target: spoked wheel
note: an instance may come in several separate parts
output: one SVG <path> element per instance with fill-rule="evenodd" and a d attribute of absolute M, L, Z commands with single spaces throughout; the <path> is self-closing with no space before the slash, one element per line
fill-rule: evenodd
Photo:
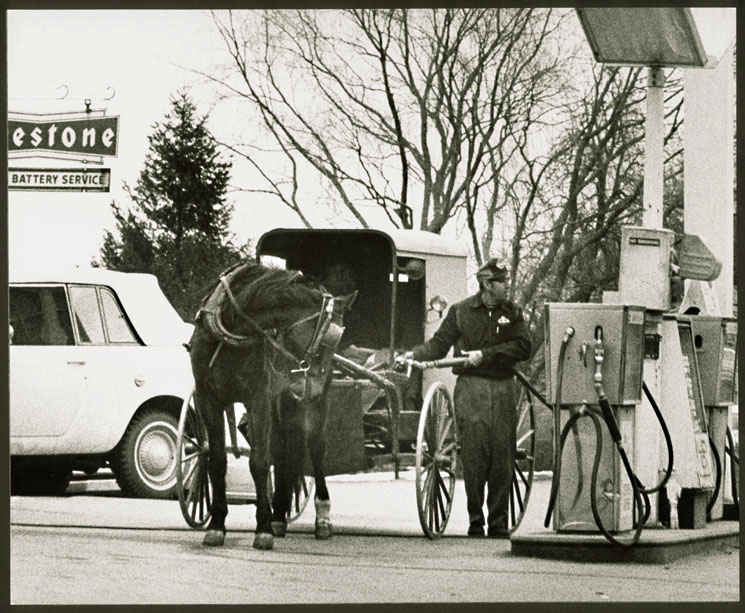
<path fill-rule="evenodd" d="M 420 524 L 426 536 L 433 540 L 438 538 L 443 534 L 451 513 L 456 480 L 457 450 L 457 437 L 454 408 L 449 392 L 442 382 L 436 382 L 429 389 L 424 400 L 418 428 L 415 465 L 416 475 L 416 492 Z"/>
<path fill-rule="evenodd" d="M 177 456 L 179 460 L 176 467 L 177 481 L 177 494 L 182 513 L 187 523 L 194 528 L 203 528 L 211 518 L 212 502 L 212 487 L 208 472 L 209 450 L 206 425 L 194 402 L 194 393 L 192 393 L 183 404 L 179 421 L 177 437 Z"/>
<path fill-rule="evenodd" d="M 521 394 L 520 411 L 517 427 L 517 445 L 515 465 L 509 500 L 508 527 L 510 533 L 514 532 L 521 522 L 527 508 L 534 475 L 536 437 L 535 432 L 535 419 L 532 398 L 529 390 L 524 389 L 524 396 Z"/>

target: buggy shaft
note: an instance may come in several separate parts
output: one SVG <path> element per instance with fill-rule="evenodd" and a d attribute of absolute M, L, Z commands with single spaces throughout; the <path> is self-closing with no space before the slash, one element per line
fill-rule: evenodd
<path fill-rule="evenodd" d="M 395 392 L 396 386 L 393 382 L 378 374 L 361 366 L 354 362 L 340 355 L 335 353 L 333 357 L 333 363 L 341 369 L 371 381 L 379 386 L 391 391 Z"/>

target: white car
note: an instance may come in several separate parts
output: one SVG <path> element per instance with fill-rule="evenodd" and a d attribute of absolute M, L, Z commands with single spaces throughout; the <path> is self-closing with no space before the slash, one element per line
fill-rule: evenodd
<path fill-rule="evenodd" d="M 92 473 L 106 464 L 111 468 L 122 491 L 128 496 L 166 498 L 174 496 L 177 425 L 182 403 L 194 385 L 186 346 L 193 328 L 179 317 L 152 275 L 76 268 L 64 271 L 11 270 L 9 279 L 11 492 L 15 494 L 59 494 L 65 491 L 74 469 Z"/>

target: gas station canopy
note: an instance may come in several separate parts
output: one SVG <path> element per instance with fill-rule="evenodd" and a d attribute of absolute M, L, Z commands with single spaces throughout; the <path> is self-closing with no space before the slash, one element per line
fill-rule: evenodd
<path fill-rule="evenodd" d="M 735 8 L 641 7 L 607 8 L 576 8 L 577 14 L 596 61 L 608 64 L 695 68 L 716 65 L 735 35 Z"/>

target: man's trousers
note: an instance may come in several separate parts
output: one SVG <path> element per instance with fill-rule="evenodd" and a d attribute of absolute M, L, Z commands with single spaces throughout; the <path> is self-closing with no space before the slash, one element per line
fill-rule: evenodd
<path fill-rule="evenodd" d="M 464 375 L 457 378 L 454 394 L 454 402 L 460 447 L 460 457 L 463 468 L 469 518 L 471 526 L 484 526 L 484 490 L 487 485 L 487 524 L 490 531 L 505 531 L 508 527 L 509 494 L 514 472 L 516 445 L 517 407 L 516 384 L 514 378 L 500 380 Z"/>

